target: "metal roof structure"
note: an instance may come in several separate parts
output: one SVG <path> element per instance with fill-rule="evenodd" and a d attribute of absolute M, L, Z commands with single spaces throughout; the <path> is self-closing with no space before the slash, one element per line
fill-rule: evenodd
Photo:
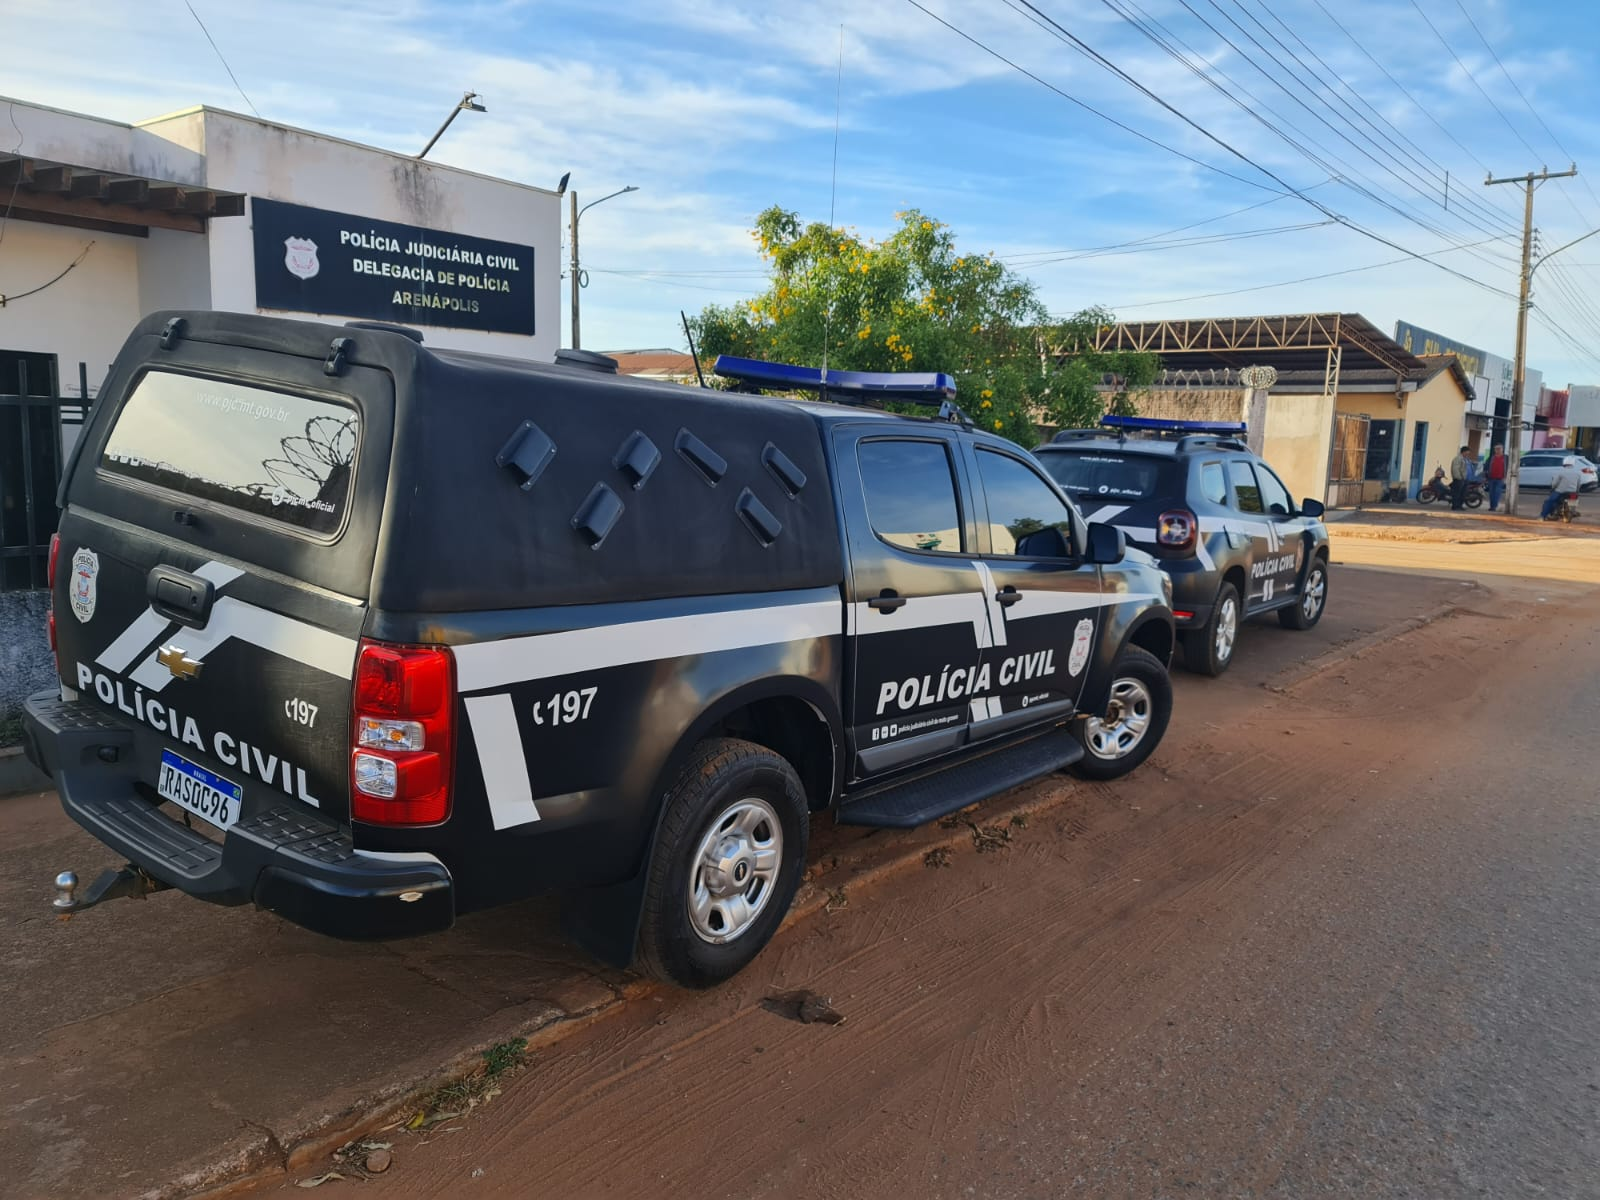
<path fill-rule="evenodd" d="M 1167 369 L 1238 369 L 1253 365 L 1271 365 L 1281 372 L 1304 371 L 1328 372 L 1331 367 L 1348 371 L 1383 370 L 1397 380 L 1422 377 L 1428 365 L 1358 313 L 1323 313 L 1292 315 L 1123 322 L 1104 327 L 1095 335 L 1094 350 L 1102 352 L 1132 351 L 1157 353 Z"/>
<path fill-rule="evenodd" d="M 10 215 L 15 218 L 128 234 L 140 234 L 153 227 L 201 233 L 210 217 L 242 216 L 245 211 L 245 195 L 237 193 L 34 158 L 13 153 L 0 153 L 0 187 L 10 196 Z"/>

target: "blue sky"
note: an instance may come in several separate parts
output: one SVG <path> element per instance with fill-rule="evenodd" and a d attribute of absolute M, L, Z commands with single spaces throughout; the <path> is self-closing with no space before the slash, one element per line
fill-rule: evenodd
<path fill-rule="evenodd" d="M 790 0 L 782 5 L 660 0 L 652 4 L 364 0 L 191 1 L 264 117 L 397 149 L 419 148 L 463 89 L 480 91 L 489 113 L 463 115 L 432 155 L 444 162 L 550 186 L 567 170 L 585 201 L 631 183 L 642 190 L 593 209 L 583 218 L 585 346 L 604 349 L 682 344 L 676 312 L 751 295 L 763 282 L 748 223 L 772 202 L 877 236 L 909 205 L 951 223 L 963 248 L 1000 254 L 1033 280 L 1054 312 L 1103 303 L 1125 318 L 1358 310 L 1387 330 L 1399 317 L 1508 357 L 1512 352 L 1521 193 L 1482 179 L 1576 161 L 1585 174 L 1541 189 L 1535 217 L 1546 250 L 1600 226 L 1600 42 L 1580 0 L 1031 0 L 918 0 L 927 9 L 1013 63 L 1009 65 L 904 0 Z M 241 98 L 181 0 L 0 0 L 7 37 L 7 92 L 32 100 L 129 121 L 202 102 L 242 110 Z M 1600 381 L 1600 236 L 1553 258 L 1538 272 L 1529 359 L 1551 385 Z M 1066 30 L 1244 157 L 1237 156 L 1063 42 Z M 831 190 L 840 27 L 844 26 L 836 196 Z M 1164 150 L 1062 98 L 1047 83 L 1171 148 Z"/>

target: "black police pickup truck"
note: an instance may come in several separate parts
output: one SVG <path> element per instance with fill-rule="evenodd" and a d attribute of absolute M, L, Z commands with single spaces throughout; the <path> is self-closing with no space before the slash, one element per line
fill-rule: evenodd
<path fill-rule="evenodd" d="M 55 778 L 66 812 L 130 863 L 82 890 L 64 874 L 56 906 L 67 911 L 168 885 L 217 904 L 254 903 L 310 928 L 346 938 L 442 931 L 459 914 L 554 888 L 567 891 L 575 929 L 596 952 L 695 987 L 731 976 L 771 938 L 799 885 L 813 810 L 856 824 L 909 828 L 1067 765 L 1100 779 L 1130 771 L 1152 751 L 1168 724 L 1173 630 L 1167 578 L 1111 526 L 1089 527 L 1025 451 L 973 430 L 951 405 L 949 377 L 854 376 L 740 361 L 718 366 L 748 388 L 808 387 L 830 400 L 943 399 L 942 419 L 910 419 L 848 404 L 794 401 L 616 377 L 611 359 L 567 351 L 552 365 L 429 349 L 400 327 L 323 325 L 225 313 L 162 313 L 142 321 L 115 362 L 63 481 L 51 625 L 62 684 L 27 703 L 29 755 Z"/>

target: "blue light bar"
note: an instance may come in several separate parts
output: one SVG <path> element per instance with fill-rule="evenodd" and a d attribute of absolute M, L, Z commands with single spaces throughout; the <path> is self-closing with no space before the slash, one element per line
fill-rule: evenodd
<path fill-rule="evenodd" d="M 831 370 L 720 355 L 712 366 L 715 374 L 760 388 L 772 390 L 796 389 L 838 395 L 843 398 L 891 400 L 936 404 L 956 396 L 956 386 L 953 377 L 942 372 L 902 373 Z"/>
<path fill-rule="evenodd" d="M 1231 423 L 1109 415 L 1103 418 L 1101 424 L 1108 427 L 1132 430 L 1191 433 L 1228 434 L 1245 434 L 1248 426 L 1243 422 Z"/>

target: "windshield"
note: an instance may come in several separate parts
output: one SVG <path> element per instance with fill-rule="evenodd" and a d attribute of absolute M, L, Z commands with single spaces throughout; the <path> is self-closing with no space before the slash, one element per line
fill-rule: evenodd
<path fill-rule="evenodd" d="M 226 381 L 152 370 L 139 381 L 118 415 L 99 464 L 103 471 L 266 517 L 314 534 L 332 534 L 343 525 L 358 437 L 358 416 L 354 409 L 343 404 Z"/>
<path fill-rule="evenodd" d="M 1069 494 L 1081 499 L 1137 500 L 1182 494 L 1179 464 L 1169 457 L 1095 450 L 1080 451 L 1047 451 L 1037 456 L 1047 471 Z"/>

